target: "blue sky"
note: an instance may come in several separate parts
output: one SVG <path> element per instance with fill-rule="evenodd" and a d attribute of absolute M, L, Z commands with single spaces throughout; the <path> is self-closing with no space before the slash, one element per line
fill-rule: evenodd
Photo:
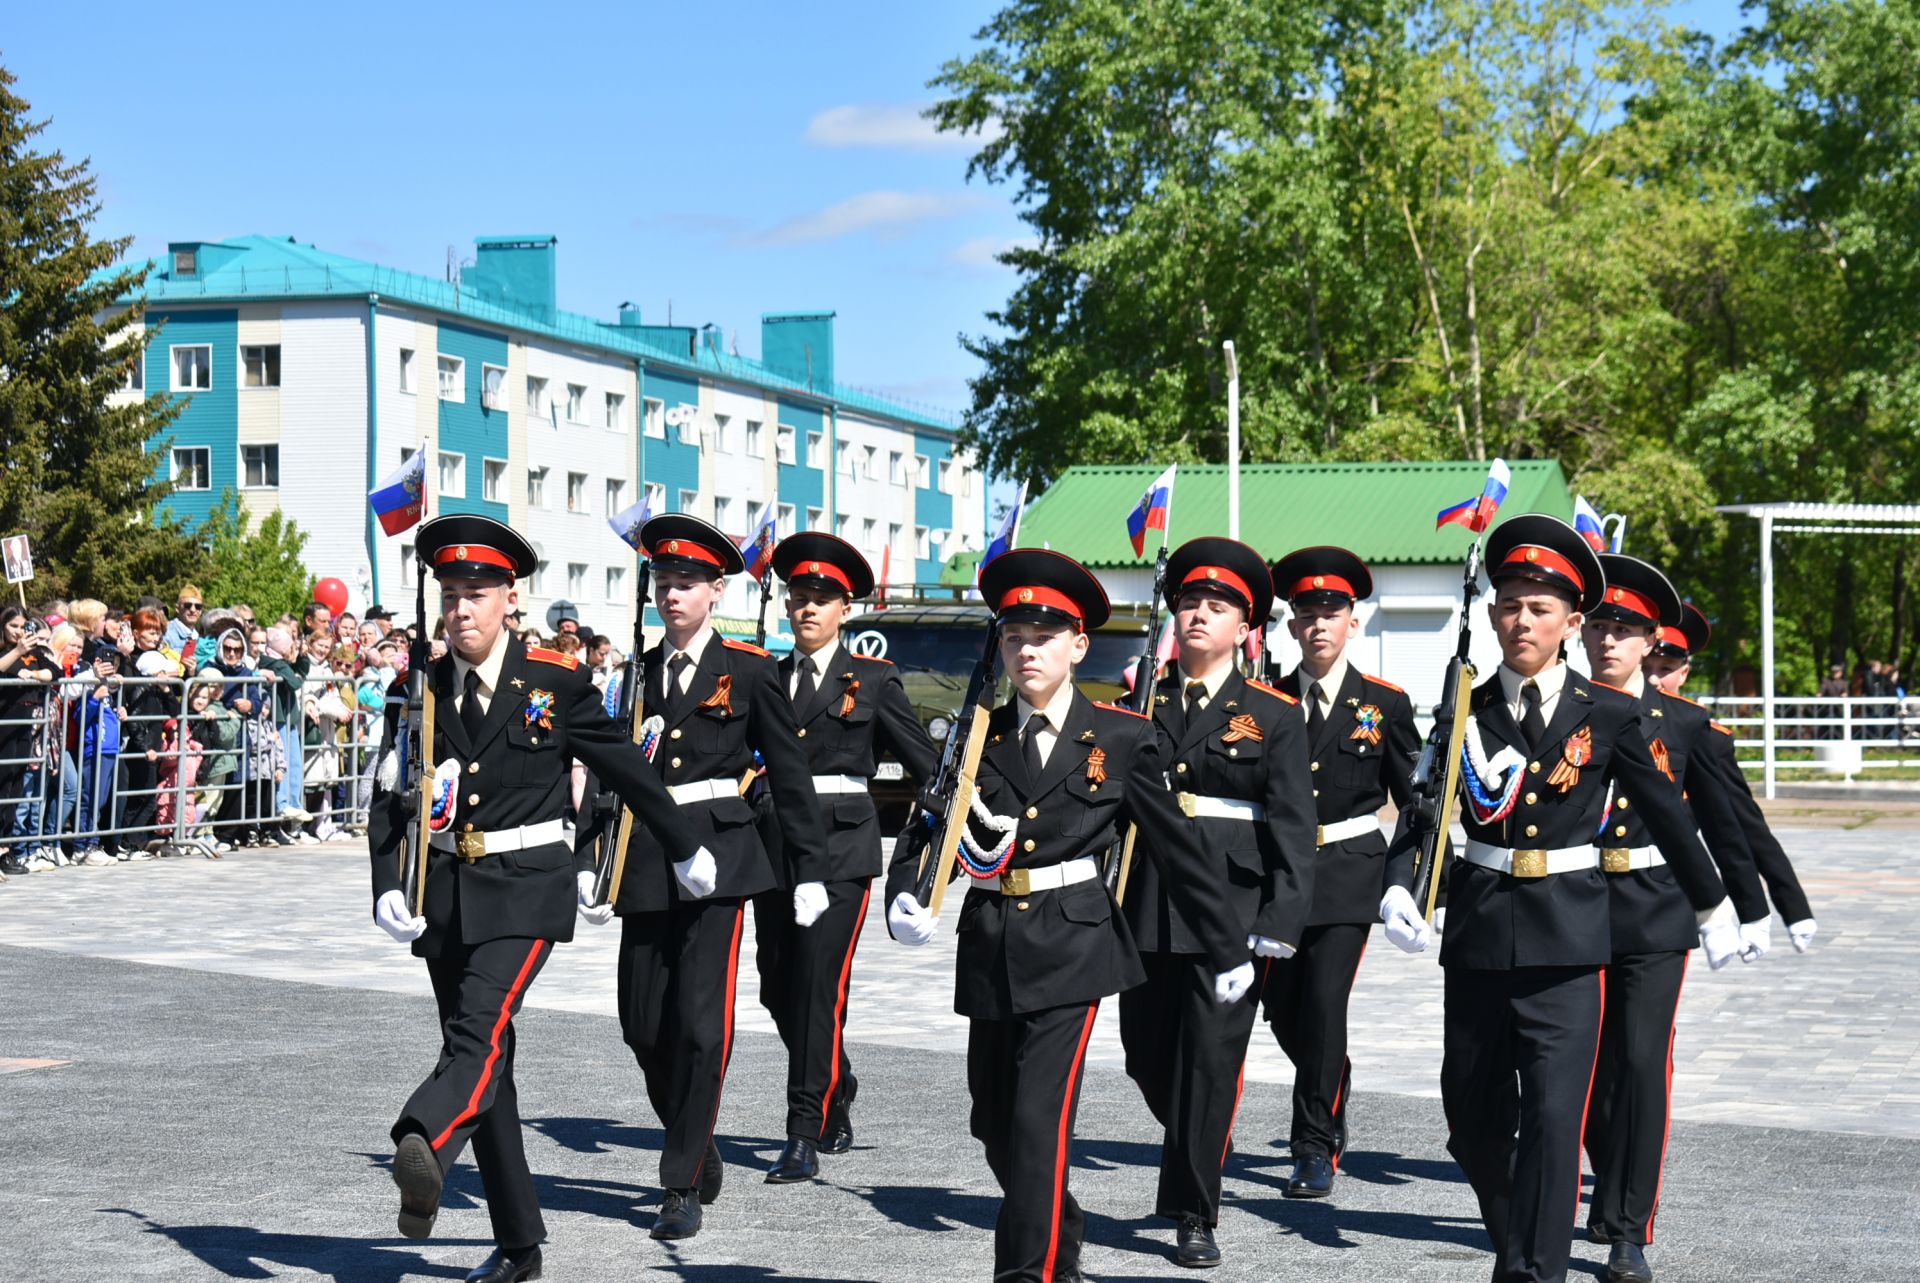
<path fill-rule="evenodd" d="M 938 137 L 916 116 L 939 64 L 964 52 L 996 5 L 983 0 L 795 5 L 746 0 L 736 4 L 465 4 L 199 5 L 186 12 L 119 3 L 95 8 L 83 33 L 63 5 L 16 7 L 0 55 L 58 148 L 91 159 L 101 184 L 101 234 L 134 236 L 136 254 L 158 253 L 170 239 L 279 234 L 419 273 L 442 273 L 450 247 L 468 257 L 476 234 L 553 233 L 559 237 L 561 306 L 609 318 L 629 299 L 652 321 L 714 322 L 756 356 L 761 312 L 824 307 L 838 311 L 836 357 L 842 381 L 952 411 L 963 408 L 972 363 L 955 341 L 1004 299 L 1013 279 L 991 254 L 1022 231 L 1005 190 L 964 181 L 970 144 Z M 1721 36 L 1741 24 L 1734 0 L 1689 0 L 1669 16 Z"/>

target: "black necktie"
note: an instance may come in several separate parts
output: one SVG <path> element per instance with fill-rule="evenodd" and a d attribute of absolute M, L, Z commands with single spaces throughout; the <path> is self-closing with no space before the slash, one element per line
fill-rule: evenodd
<path fill-rule="evenodd" d="M 1197 714 L 1204 710 L 1208 696 L 1205 681 L 1188 681 L 1185 686 L 1186 712 L 1189 722 Z"/>
<path fill-rule="evenodd" d="M 1038 781 L 1042 773 L 1044 766 L 1041 756 L 1038 735 L 1049 723 L 1045 713 L 1036 712 L 1029 717 L 1026 724 L 1023 746 L 1023 760 L 1030 785 Z"/>
<path fill-rule="evenodd" d="M 1319 682 L 1314 682 L 1308 688 L 1308 724 L 1311 740 L 1316 740 L 1326 720 L 1322 707 L 1324 691 Z"/>
<path fill-rule="evenodd" d="M 1546 739 L 1546 728 L 1541 709 L 1541 693 L 1536 682 L 1530 678 L 1522 684 L 1521 695 L 1523 710 L 1521 728 L 1528 743 L 1530 752 L 1537 753 Z"/>
<path fill-rule="evenodd" d="M 465 676 L 460 711 L 460 719 L 470 745 L 477 745 L 484 718 L 484 711 L 481 706 L 480 693 L 481 680 L 476 669 L 469 668 Z"/>
<path fill-rule="evenodd" d="M 685 670 L 691 665 L 691 659 L 685 652 L 677 653 L 669 662 L 667 669 L 665 698 L 666 710 L 670 716 L 677 717 L 681 711 L 686 693 L 682 681 Z"/>
<path fill-rule="evenodd" d="M 803 655 L 797 659 L 798 680 L 796 684 L 792 702 L 796 712 L 802 711 L 809 707 L 816 691 L 816 666 L 811 657 Z"/>

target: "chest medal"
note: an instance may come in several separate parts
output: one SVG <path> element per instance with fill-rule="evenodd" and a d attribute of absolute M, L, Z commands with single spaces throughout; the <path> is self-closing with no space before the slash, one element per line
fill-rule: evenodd
<path fill-rule="evenodd" d="M 523 711 L 526 728 L 531 729 L 537 726 L 543 729 L 552 729 L 551 715 L 554 707 L 554 693 L 540 689 L 536 689 L 529 695 L 527 704 Z"/>
<path fill-rule="evenodd" d="M 1381 741 L 1384 716 L 1381 709 L 1375 705 L 1367 704 L 1359 707 L 1355 713 L 1356 726 L 1350 738 L 1377 746 Z"/>
<path fill-rule="evenodd" d="M 1580 768 L 1592 761 L 1593 749 L 1591 727 L 1582 727 L 1578 732 L 1568 738 L 1564 744 L 1561 762 L 1557 763 L 1547 782 L 1564 794 L 1577 785 L 1580 778 Z"/>

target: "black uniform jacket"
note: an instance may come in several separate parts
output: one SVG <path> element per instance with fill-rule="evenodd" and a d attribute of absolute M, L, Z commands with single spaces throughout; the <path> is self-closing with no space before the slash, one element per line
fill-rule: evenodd
<path fill-rule="evenodd" d="M 1332 824 L 1362 816 L 1374 816 L 1389 798 L 1401 809 L 1409 797 L 1409 781 L 1422 744 L 1410 699 L 1401 688 L 1364 674 L 1349 664 L 1326 721 L 1310 745 L 1313 798 L 1319 824 Z M 1319 849 L 1314 865 L 1312 905 L 1307 925 L 1368 924 L 1378 920 L 1378 907 L 1385 890 L 1387 840 L 1377 828 Z M 1304 714 L 1306 689 L 1313 679 L 1297 667 L 1283 679 L 1282 689 L 1300 694 Z M 1377 721 L 1378 740 L 1365 732 L 1367 720 Z"/>
<path fill-rule="evenodd" d="M 1750 784 L 1740 766 L 1731 729 L 1713 721 L 1710 734 L 1703 737 L 1694 751 L 1725 781 L 1748 848 L 1773 903 L 1789 925 L 1813 918 L 1813 910 L 1791 863 L 1768 824 L 1753 795 Z M 1761 915 L 1749 916 L 1748 908 L 1737 901 L 1743 923 L 1757 921 Z"/>
<path fill-rule="evenodd" d="M 1608 811 L 1610 785 L 1632 798 L 1626 809 L 1638 808 L 1690 903 L 1699 911 L 1716 907 L 1726 893 L 1677 785 L 1656 767 L 1644 735 L 1638 702 L 1625 693 L 1569 671 L 1539 752 L 1527 758 L 1520 795 L 1509 817 L 1487 825 L 1476 823 L 1462 785 L 1461 817 L 1467 837 L 1502 848 L 1557 849 L 1592 846 Z M 1458 859 L 1450 869 L 1441 965 L 1490 971 L 1526 967 L 1606 965 L 1613 957 L 1606 876 L 1596 867 L 1535 878 L 1518 878 Z M 1506 704 L 1498 674 L 1474 689 L 1470 705 L 1482 746 L 1490 759 L 1508 744 L 1525 754 L 1526 739 Z M 1404 817 L 1390 854 L 1389 885 L 1409 886 L 1417 848 Z M 1563 760 L 1579 775 L 1564 791 L 1549 779 Z M 1573 757 L 1587 758 L 1574 768 Z"/>
<path fill-rule="evenodd" d="M 890 661 L 854 655 L 842 645 L 835 653 L 835 671 L 819 675 L 816 691 L 806 706 L 792 709 L 811 775 L 842 775 L 872 779 L 881 747 L 890 750 L 913 780 L 925 785 L 936 771 L 936 753 L 917 717 L 894 665 Z M 826 829 L 827 855 L 823 870 L 815 875 L 824 882 L 876 876 L 883 871 L 878 820 L 871 794 L 864 792 L 819 795 L 819 812 Z M 790 888 L 800 879 L 794 878 L 778 811 L 767 805 L 762 833 L 781 885 Z M 780 690 L 790 691 L 795 660 L 791 654 L 779 661 Z"/>
<path fill-rule="evenodd" d="M 1698 752 L 1711 729 L 1708 711 L 1691 701 L 1663 694 L 1649 683 L 1641 697 L 1642 729 L 1655 762 L 1682 787 L 1701 836 L 1715 861 L 1742 922 L 1767 915 L 1766 902 L 1725 783 Z M 1699 942 L 1695 913 L 1669 865 L 1607 875 L 1614 955 L 1690 950 Z M 1616 784 L 1613 805 L 1597 843 L 1603 850 L 1658 845 L 1647 828 L 1644 809 L 1624 786 Z"/>
<path fill-rule="evenodd" d="M 1315 823 L 1310 795 L 1305 720 L 1299 703 L 1273 688 L 1231 672 L 1203 711 L 1189 720 L 1183 713 L 1183 678 L 1176 668 L 1155 687 L 1154 721 L 1174 792 L 1253 802 L 1264 807 L 1261 821 L 1201 816 L 1194 819 L 1209 881 L 1224 894 L 1240 935 L 1263 935 L 1297 947 L 1304 929 L 1312 887 Z M 1141 951 L 1203 953 L 1199 934 L 1175 905 L 1158 862 L 1136 859 L 1126 894 L 1125 915 Z M 1245 733 L 1249 717 L 1258 734 Z"/>
<path fill-rule="evenodd" d="M 1027 779 L 1014 702 L 994 709 L 976 781 L 983 804 L 994 814 L 1018 820 L 1010 868 L 1042 868 L 1081 858 L 1102 859 L 1129 822 L 1139 826 L 1135 856 L 1159 863 L 1164 884 L 1216 970 L 1227 971 L 1251 959 L 1244 934 L 1198 842 L 1195 826 L 1178 808 L 1166 782 L 1166 763 L 1150 720 L 1130 711 L 1092 702 L 1076 690 L 1063 728 L 1037 781 Z M 1141 983 L 1145 976 L 1132 937 L 1101 877 L 1065 887 L 1018 897 L 1001 895 L 997 879 L 978 883 L 967 894 L 957 923 L 956 1008 L 965 1017 L 1007 1020 L 1024 1013 L 1093 1002 Z M 891 869 L 887 900 L 911 887 L 916 866 L 902 858 Z"/>
<path fill-rule="evenodd" d="M 665 713 L 663 645 L 652 646 L 644 657 L 647 681 L 642 719 L 659 712 L 666 721 L 652 765 L 668 786 L 727 779 L 736 784 L 716 799 L 684 802 L 679 807 L 716 860 L 718 876 L 715 896 L 726 898 L 752 896 L 776 886 L 775 872 L 756 826 L 754 809 L 740 794 L 736 785 L 755 767 L 755 750 L 761 754 L 768 788 L 784 834 L 788 859 L 797 881 L 821 880 L 827 864 L 826 843 L 808 761 L 775 660 L 764 649 L 712 635 L 708 640 L 675 714 Z M 648 860 L 636 868 L 630 857 L 616 909 L 619 914 L 665 910 L 683 894 L 668 867 Z"/>
<path fill-rule="evenodd" d="M 702 838 L 673 805 L 645 758 L 605 713 L 586 669 L 570 656 L 527 646 L 511 636 L 478 741 L 470 741 L 457 710 L 454 659 L 449 654 L 433 665 L 428 676 L 436 696 L 433 763 L 452 760 L 460 764 L 452 832 L 490 832 L 561 819 L 569 793 L 570 757 L 588 764 L 640 816 L 652 834 L 643 857 L 628 866 L 629 880 L 641 865 L 666 866 L 695 854 Z M 494 938 L 531 937 L 564 942 L 573 937 L 577 900 L 576 871 L 592 868 L 590 855 L 576 858 L 565 839 L 464 863 L 451 852 L 430 850 L 424 933 L 413 945 L 416 956 L 440 956 L 457 909 L 461 941 L 469 945 Z M 377 789 L 368 815 L 373 897 L 402 888 L 397 853 L 417 799 L 410 794 Z M 389 704 L 387 744 L 398 744 L 401 709 Z"/>

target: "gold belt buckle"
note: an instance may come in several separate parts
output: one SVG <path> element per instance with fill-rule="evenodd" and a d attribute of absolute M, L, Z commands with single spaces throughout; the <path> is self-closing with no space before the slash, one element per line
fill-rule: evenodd
<path fill-rule="evenodd" d="M 1326 826 L 1320 825 L 1316 827 L 1316 846 L 1323 846 L 1327 843 L 1326 830 Z"/>
<path fill-rule="evenodd" d="M 1603 848 L 1601 855 L 1601 867 L 1606 874 L 1624 874 L 1632 871 L 1632 854 L 1629 848 Z"/>
<path fill-rule="evenodd" d="M 476 832 L 461 832 L 456 835 L 456 856 L 466 863 L 472 863 L 482 858 L 487 854 L 484 833 Z"/>
<path fill-rule="evenodd" d="M 1196 818 L 1197 814 L 1197 795 L 1187 792 L 1178 792 L 1176 796 L 1176 800 L 1182 813 L 1189 819 Z"/>
<path fill-rule="evenodd" d="M 1004 870 L 1000 876 L 1000 893 L 1004 896 L 1025 896 L 1031 894 L 1031 881 L 1029 869 L 1024 868 Z"/>
<path fill-rule="evenodd" d="M 1548 876 L 1548 852 L 1544 849 L 1515 849 L 1512 853 L 1511 875 L 1517 878 L 1535 879 Z"/>

